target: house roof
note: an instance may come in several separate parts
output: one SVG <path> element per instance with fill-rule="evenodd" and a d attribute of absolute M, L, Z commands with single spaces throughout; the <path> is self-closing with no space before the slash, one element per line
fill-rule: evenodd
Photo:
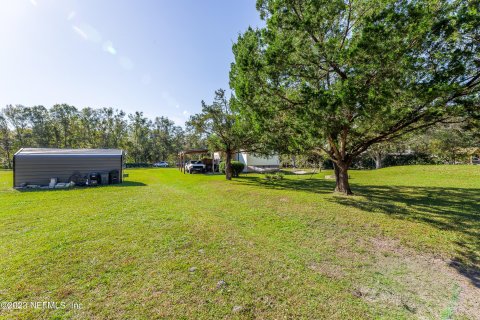
<path fill-rule="evenodd" d="M 77 156 L 100 155 L 116 155 L 120 156 L 123 155 L 123 150 L 119 149 L 71 149 L 49 148 L 23 148 L 18 151 L 15 155 L 46 155 Z"/>

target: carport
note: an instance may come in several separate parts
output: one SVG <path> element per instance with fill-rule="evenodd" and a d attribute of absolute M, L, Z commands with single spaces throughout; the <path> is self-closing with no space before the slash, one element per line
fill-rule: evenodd
<path fill-rule="evenodd" d="M 186 158 L 187 155 L 202 154 L 210 154 L 212 158 L 212 173 L 214 173 L 214 166 L 215 168 L 214 161 L 214 154 L 207 149 L 187 149 L 189 150 L 184 150 L 180 152 L 179 151 L 178 157 L 179 161 L 176 163 L 179 163 L 179 170 L 185 174 L 185 170 Z"/>

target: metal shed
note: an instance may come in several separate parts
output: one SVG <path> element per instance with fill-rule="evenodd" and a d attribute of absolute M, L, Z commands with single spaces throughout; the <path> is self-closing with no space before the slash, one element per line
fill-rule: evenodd
<path fill-rule="evenodd" d="M 71 177 L 73 173 L 77 172 L 83 175 L 87 175 L 93 172 L 110 172 L 114 170 L 118 170 L 119 176 L 119 182 L 122 182 L 123 176 L 123 162 L 124 154 L 123 150 L 115 149 L 63 149 L 41 148 L 22 148 L 14 155 L 13 162 L 14 171 L 13 187 L 19 187 L 23 184 L 48 185 L 51 178 L 56 178 L 61 182 L 66 182 Z"/>

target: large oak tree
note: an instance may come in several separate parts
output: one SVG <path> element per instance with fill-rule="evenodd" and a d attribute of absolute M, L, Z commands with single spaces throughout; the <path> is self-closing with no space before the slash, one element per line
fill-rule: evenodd
<path fill-rule="evenodd" d="M 352 194 L 348 179 L 348 170 L 353 160 L 372 145 L 394 139 L 404 134 L 443 122 L 448 122 L 450 118 L 465 116 L 465 111 L 479 109 L 480 59 L 479 53 L 480 31 L 479 1 L 411 0 L 390 1 L 376 0 L 257 0 L 257 8 L 267 25 L 261 29 L 249 29 L 239 37 L 233 48 L 235 58 L 230 75 L 231 86 L 240 102 L 240 110 L 262 127 L 265 134 L 284 138 L 280 145 L 288 144 L 292 149 L 319 149 L 327 153 L 334 163 L 336 178 L 336 191 L 346 194 Z"/>

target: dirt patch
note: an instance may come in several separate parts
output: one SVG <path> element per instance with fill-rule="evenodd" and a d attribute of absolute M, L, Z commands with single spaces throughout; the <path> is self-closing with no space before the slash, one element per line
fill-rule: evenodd
<path fill-rule="evenodd" d="M 320 263 L 312 263 L 308 266 L 311 270 L 319 273 L 330 278 L 338 280 L 342 279 L 345 275 L 343 270 L 342 267 L 329 262 L 324 262 Z"/>
<path fill-rule="evenodd" d="M 403 246 L 397 241 L 384 238 L 372 238 L 370 242 L 360 244 L 366 252 L 365 256 L 370 256 L 373 260 L 369 267 L 369 271 L 352 294 L 369 302 L 402 308 L 418 318 L 436 318 L 465 317 L 469 319 L 480 319 L 480 288 L 467 277 L 458 272 L 456 268 L 451 267 L 452 261 L 430 254 L 416 252 L 415 250 Z M 358 252 L 352 252 L 352 258 L 358 257 Z M 344 249 L 341 255 L 345 257 L 346 253 Z"/>

